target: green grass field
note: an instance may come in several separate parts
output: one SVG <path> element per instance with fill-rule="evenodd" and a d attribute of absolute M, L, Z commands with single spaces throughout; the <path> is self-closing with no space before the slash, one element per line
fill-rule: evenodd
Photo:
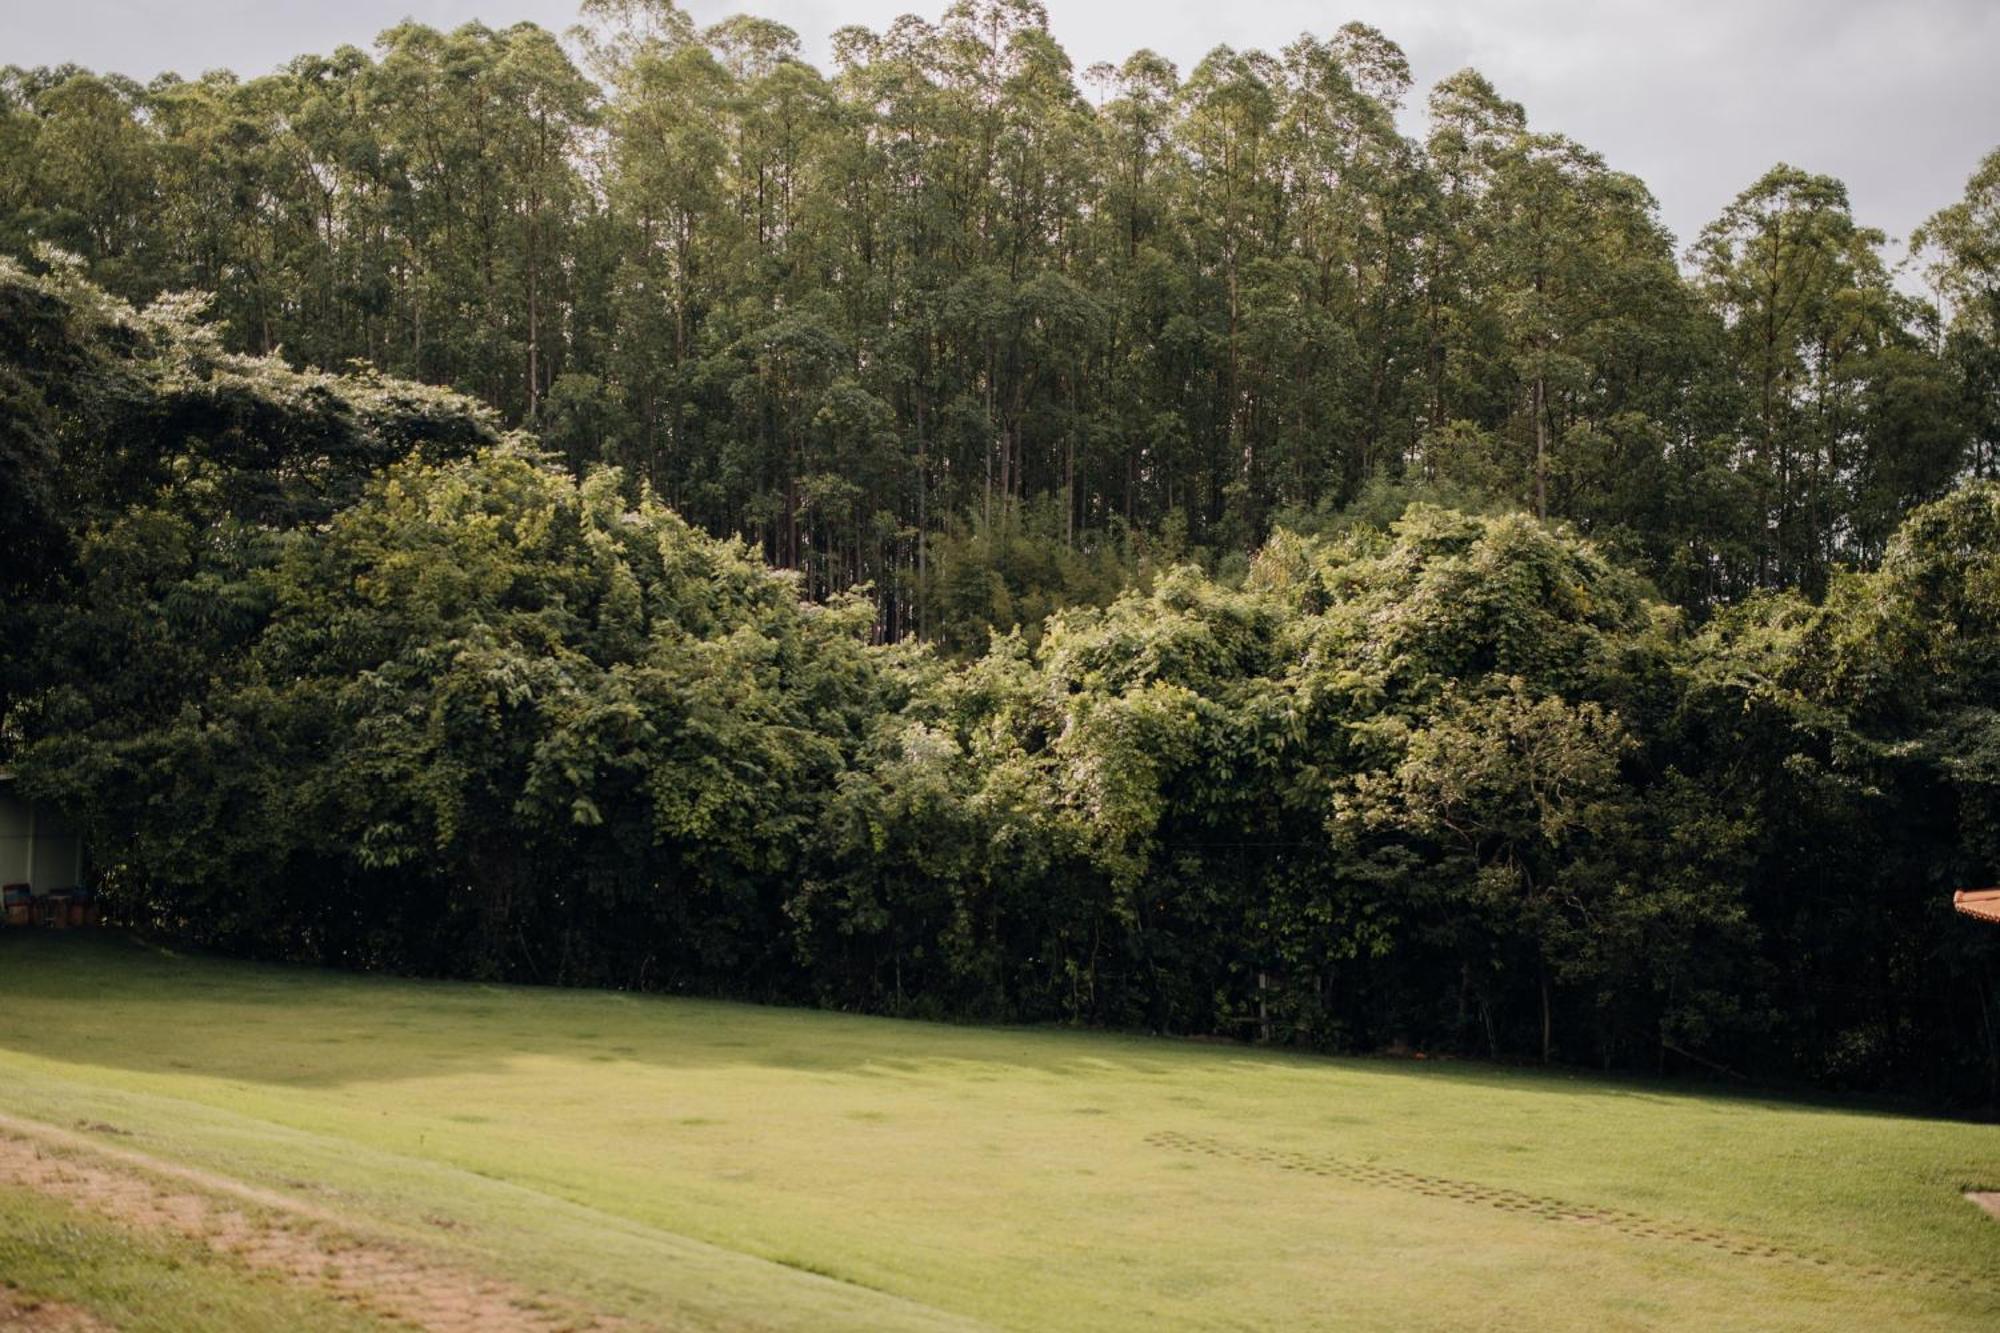
<path fill-rule="evenodd" d="M 963 1028 L 653 997 L 398 981 L 175 957 L 131 944 L 0 933 L 0 1111 L 309 1200 L 366 1230 L 638 1324 L 677 1328 L 1122 1328 L 1499 1327 L 1974 1328 L 2000 1324 L 2000 1228 L 1960 1197 L 1965 1187 L 2000 1185 L 2000 1128 L 1666 1085 L 1458 1064 L 1323 1059 L 1221 1046 L 1058 1031 Z M 366 1326 L 365 1318 L 230 1265 L 69 1212 L 64 1202 L 0 1189 L 0 1274 L 29 1294 L 81 1304 L 123 1328 Z"/>

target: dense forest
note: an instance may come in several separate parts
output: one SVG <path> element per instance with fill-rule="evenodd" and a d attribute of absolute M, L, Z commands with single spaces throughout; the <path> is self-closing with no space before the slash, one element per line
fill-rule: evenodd
<path fill-rule="evenodd" d="M 1060 604 L 1108 598 L 1136 569 L 1244 556 L 1278 520 L 1311 527 L 1391 486 L 1476 508 L 1505 503 L 1569 522 L 1648 574 L 1669 601 L 1705 611 L 1763 587 L 1822 592 L 1835 566 L 1874 564 L 1904 511 L 2000 461 L 1991 329 L 1991 167 L 1966 210 L 1944 215 L 1922 236 L 1953 310 L 1949 326 L 1892 282 L 1882 235 L 1852 218 L 1840 183 L 1781 165 L 1754 183 L 1679 256 L 1644 185 L 1529 117 L 1471 70 L 1429 90 L 1423 142 L 1402 133 L 1415 92 L 1401 51 L 1361 25 L 1270 53 L 1218 49 L 1185 76 L 1150 52 L 1078 73 L 1028 0 L 962 2 L 941 19 L 838 34 L 830 74 L 805 63 L 788 28 L 743 17 L 700 31 L 671 6 L 592 0 L 571 48 L 537 27 L 393 28 L 368 52 L 301 57 L 276 75 L 131 82 L 69 68 L 6 71 L 0 92 L 0 248 L 58 244 L 116 296 L 206 291 L 229 348 L 334 369 L 354 361 L 477 396 L 581 468 L 608 461 L 707 531 L 745 535 L 817 596 L 867 583 L 883 638 L 921 637 L 976 650 L 988 624 L 1032 623 Z"/>
<path fill-rule="evenodd" d="M 831 72 L 806 64 L 789 29 L 743 17 L 701 31 L 670 5 L 589 0 L 576 33 L 409 26 L 265 76 L 132 81 L 68 67 L 0 75 L 0 761 L 86 827 L 113 915 L 154 932 L 241 952 L 418 972 L 697 991 L 937 1016 L 1086 1022 L 1359 1050 L 1396 1046 L 1896 1090 L 1964 1104 L 2000 1104 L 2000 939 L 1950 915 L 1949 892 L 2000 871 L 2000 151 L 1912 238 L 1924 301 L 1832 179 L 1777 165 L 1681 249 L 1642 183 L 1529 118 L 1472 70 L 1432 87 L 1418 141 L 1402 52 L 1359 24 L 1270 53 L 1217 49 L 1186 75 L 1150 52 L 1078 73 L 1026 0 L 956 3 L 941 20 L 838 33 Z"/>

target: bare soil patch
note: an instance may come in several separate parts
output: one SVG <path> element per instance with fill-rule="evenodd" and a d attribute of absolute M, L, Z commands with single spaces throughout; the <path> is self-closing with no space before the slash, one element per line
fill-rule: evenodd
<path fill-rule="evenodd" d="M 99 1143 L 59 1129 L 0 1115 L 0 1182 L 41 1192 L 126 1226 L 187 1236 L 258 1271 L 316 1290 L 384 1317 L 438 1333 L 565 1333 L 625 1326 L 600 1316 L 558 1306 L 531 1293 L 389 1240 L 359 1235 L 331 1214 L 282 1194 Z M 82 1311 L 83 1323 L 31 1322 L 69 1317 L 45 1304 L 18 1315 L 0 1288 L 0 1326 L 34 1331 L 102 1328 Z"/>
<path fill-rule="evenodd" d="M 110 1327 L 86 1311 L 63 1303 L 37 1300 L 0 1282 L 0 1328 L 21 1333 L 97 1333 Z"/>

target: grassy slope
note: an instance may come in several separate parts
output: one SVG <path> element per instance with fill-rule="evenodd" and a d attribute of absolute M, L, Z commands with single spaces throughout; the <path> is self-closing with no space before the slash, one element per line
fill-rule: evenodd
<path fill-rule="evenodd" d="M 1462 1066 L 1338 1061 L 1082 1033 L 968 1029 L 625 995 L 414 983 L 188 960 L 105 942 L 0 935 L 0 1110 L 62 1124 L 103 1120 L 134 1132 L 120 1143 L 285 1189 L 312 1182 L 315 1201 L 454 1248 L 526 1281 L 684 1327 L 931 1327 L 962 1317 L 1010 1328 L 1466 1326 L 1978 1327 L 2000 1320 L 2000 1232 L 1957 1195 L 1967 1184 L 2000 1185 L 2000 1128 L 1639 1084 Z M 1782 1263 L 1281 1167 L 1268 1154 L 1291 1152 L 1380 1165 L 1727 1231 L 1830 1258 L 1827 1267 Z M 1162 1131 L 1217 1141 L 1249 1157 L 1175 1151 L 1147 1140 Z M 1973 1278 L 1971 1291 L 1900 1273 L 1911 1266 Z"/>
<path fill-rule="evenodd" d="M 389 1327 L 319 1292 L 299 1290 L 220 1258 L 186 1240 L 126 1233 L 98 1218 L 41 1195 L 0 1187 L 0 1279 L 39 1298 L 85 1308 L 118 1328 L 140 1333 L 209 1333 L 217 1329 L 315 1329 L 351 1333 L 387 1333 Z M 0 1324 L 5 1322 L 6 1301 L 0 1301 Z"/>

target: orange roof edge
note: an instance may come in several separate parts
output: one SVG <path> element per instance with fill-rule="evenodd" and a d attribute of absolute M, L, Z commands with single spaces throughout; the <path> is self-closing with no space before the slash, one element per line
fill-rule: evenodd
<path fill-rule="evenodd" d="M 2000 887 L 1976 890 L 1959 890 L 1953 894 L 1953 905 L 1958 912 L 1975 918 L 2000 923 Z"/>

